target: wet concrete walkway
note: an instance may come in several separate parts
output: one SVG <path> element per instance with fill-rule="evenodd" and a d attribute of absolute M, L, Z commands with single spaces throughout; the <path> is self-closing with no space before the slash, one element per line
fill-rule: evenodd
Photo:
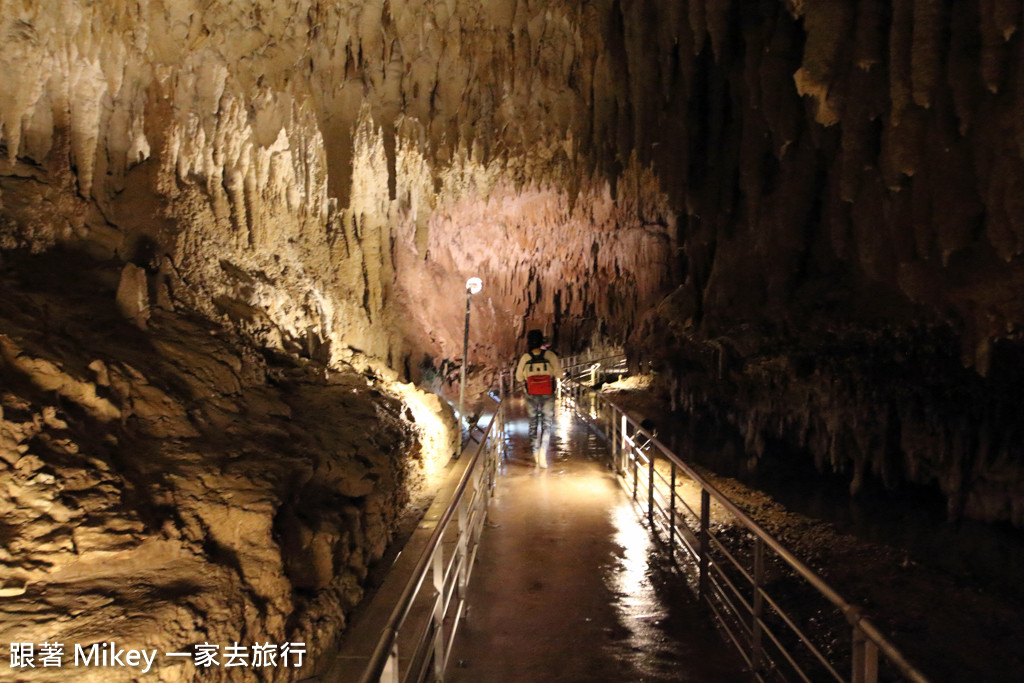
<path fill-rule="evenodd" d="M 659 566 L 656 551 L 632 504 L 607 466 L 608 445 L 560 406 L 547 462 L 533 457 L 527 435 L 527 420 L 522 402 L 513 400 L 508 407 L 514 446 L 498 480 L 468 593 L 468 615 L 457 636 L 446 678 L 447 683 L 659 682 L 664 681 L 721 682 L 749 680 L 681 580 Z"/>

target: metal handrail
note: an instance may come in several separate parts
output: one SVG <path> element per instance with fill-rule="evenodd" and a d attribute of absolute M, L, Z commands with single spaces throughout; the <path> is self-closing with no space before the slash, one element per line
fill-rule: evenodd
<path fill-rule="evenodd" d="M 563 360 L 563 369 L 577 365 L 581 365 L 608 360 L 624 360 L 625 356 L 622 348 L 618 346 L 604 346 L 577 354 L 570 356 L 566 356 Z"/>
<path fill-rule="evenodd" d="M 578 367 L 589 366 L 595 363 L 602 363 L 613 360 L 619 362 L 624 362 L 624 359 L 620 352 L 614 354 L 600 357 L 588 358 L 581 356 L 573 356 L 566 358 L 563 364 L 563 370 L 567 370 Z"/>
<path fill-rule="evenodd" d="M 646 503 L 646 514 L 653 530 L 667 521 L 671 554 L 675 558 L 677 541 L 698 565 L 698 591 L 700 599 L 710 606 L 729 636 L 760 680 L 770 673 L 784 678 L 783 673 L 765 651 L 761 636 L 766 635 L 799 678 L 810 681 L 794 653 L 789 651 L 767 621 L 766 606 L 772 611 L 808 651 L 838 681 L 848 680 L 836 671 L 834 663 L 810 639 L 769 595 L 765 586 L 765 551 L 772 551 L 783 566 L 787 567 L 836 608 L 851 628 L 851 682 L 856 683 L 877 683 L 880 653 L 904 680 L 927 683 L 927 678 L 904 658 L 873 623 L 852 606 L 799 559 L 608 397 L 571 380 L 563 380 L 563 393 L 573 400 L 579 413 L 604 432 L 611 442 L 613 464 L 635 501 Z M 712 554 L 712 545 L 722 543 L 710 533 L 710 507 L 712 500 L 752 535 L 753 570 L 749 570 L 722 545 L 727 563 L 718 562 Z M 695 511 L 676 491 L 680 473 L 700 487 L 700 507 Z M 678 512 L 677 504 L 699 519 L 699 528 L 694 530 Z M 654 465 L 659 452 L 670 466 L 670 482 Z M 726 584 L 744 606 L 741 611 L 723 591 Z M 589 411 L 583 405 L 584 392 L 593 403 Z M 739 591 L 737 584 L 746 584 L 749 598 Z M 669 487 L 667 493 L 658 489 L 657 479 Z M 641 468 L 648 470 L 642 482 L 639 473 Z M 647 440 L 641 448 L 639 434 Z M 696 535 L 695 545 L 686 537 Z"/>
<path fill-rule="evenodd" d="M 608 348 L 573 356 L 563 359 L 562 366 L 565 376 L 572 380 L 581 381 L 583 377 L 589 373 L 590 377 L 589 384 L 593 386 L 598 383 L 599 373 L 602 380 L 604 373 L 615 370 L 615 374 L 621 374 L 625 372 L 625 357 L 620 348 Z M 620 369 L 616 369 L 620 365 L 624 366 Z"/>
<path fill-rule="evenodd" d="M 401 681 L 423 681 L 432 668 L 436 679 L 441 679 L 465 605 L 466 589 L 473 566 L 486 512 L 495 482 L 497 466 L 504 448 L 505 437 L 504 404 L 499 403 L 487 429 L 458 483 L 451 500 L 441 516 L 395 606 L 359 683 L 397 683 Z M 419 626 L 404 675 L 400 675 L 398 640 L 429 573 L 433 573 L 430 618 Z M 458 516 L 457 536 L 453 539 L 456 548 L 448 561 L 444 561 L 443 542 L 457 512 Z"/>

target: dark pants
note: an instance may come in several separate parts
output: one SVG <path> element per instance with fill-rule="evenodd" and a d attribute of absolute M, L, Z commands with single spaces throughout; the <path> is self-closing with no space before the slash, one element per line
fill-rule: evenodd
<path fill-rule="evenodd" d="M 533 455 L 539 465 L 543 467 L 547 467 L 547 452 L 552 430 L 554 426 L 555 400 L 553 395 L 539 396 L 528 396 L 527 398 L 530 414 L 529 432 L 533 448 Z"/>

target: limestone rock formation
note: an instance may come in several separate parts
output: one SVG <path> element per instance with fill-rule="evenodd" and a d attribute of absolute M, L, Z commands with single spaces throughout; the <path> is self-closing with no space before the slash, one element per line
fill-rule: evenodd
<path fill-rule="evenodd" d="M 1024 476 L 1019 395 L 1024 305 L 1024 141 L 1021 8 L 1014 0 L 887 2 L 880 0 L 598 0 L 582 3 L 523 0 L 236 0 L 67 0 L 59 13 L 43 2 L 0 4 L 0 260 L 14 271 L 31 267 L 26 254 L 62 253 L 69 275 L 102 262 L 114 322 L 140 343 L 151 330 L 213 321 L 259 351 L 337 370 L 366 357 L 406 379 L 446 387 L 460 364 L 465 280 L 479 275 L 485 289 L 473 299 L 472 373 L 479 388 L 517 350 L 523 329 L 542 326 L 565 352 L 597 339 L 629 340 L 634 362 L 653 363 L 675 404 L 740 439 L 750 457 L 803 458 L 848 476 L 854 490 L 870 478 L 939 488 L 952 514 L 1024 524 Z M 170 385 L 132 354 L 70 352 L 75 368 L 2 327 L 4 376 L 36 378 L 23 391 L 7 389 L 6 463 L 34 440 L 62 441 L 57 397 L 119 440 L 97 444 L 129 463 L 131 450 L 116 434 L 129 427 L 171 444 L 226 427 L 257 392 L 240 375 L 264 372 L 205 343 L 192 348 L 154 332 L 154 354 L 181 371 Z M 316 590 L 345 563 L 328 550 L 344 543 L 347 518 L 328 515 L 303 529 L 288 515 L 281 517 L 315 560 L 290 569 L 292 584 Z M 16 470 L 26 509 L 58 508 L 31 458 Z M 362 497 L 372 477 L 353 462 L 324 474 L 341 495 Z M 146 545 L 150 526 L 127 513 L 110 543 Z M 76 541 L 60 535 L 38 543 L 61 557 Z M 265 511 L 269 494 L 239 490 L 235 497 Z M 21 329 L 49 328 L 47 306 Z M 79 463 L 87 480 L 122 486 Z M 233 525 L 231 504 L 211 519 Z M 313 392 L 298 403 L 318 411 Z M 15 579 L 5 593 L 30 589 Z M 96 534 L 78 531 L 86 547 Z"/>
<path fill-rule="evenodd" d="M 509 356 L 526 319 L 562 331 L 568 341 L 583 340 L 607 327 L 620 336 L 668 285 L 674 220 L 650 168 L 603 139 L 600 164 L 585 149 L 613 131 L 587 113 L 623 86 L 617 66 L 603 62 L 605 9 L 535 6 L 530 3 L 247 2 L 217 4 L 75 0 L 61 14 L 33 4 L 0 8 L 6 41 L 2 56 L 8 93 L 0 103 L 0 184 L 6 220 L 0 230 L 2 247 L 42 250 L 60 242 L 162 273 L 171 297 L 210 317 L 228 318 L 262 343 L 280 347 L 313 339 L 333 361 L 355 349 L 415 369 L 425 353 L 436 360 L 461 356 L 458 305 L 466 277 L 478 274 L 486 283 L 483 326 L 509 332 L 481 340 L 477 357 L 490 365 Z"/>
<path fill-rule="evenodd" d="M 136 323 L 141 329 L 145 329 L 149 314 L 149 304 L 148 283 L 145 270 L 131 263 L 127 263 L 123 268 L 116 296 L 118 306 L 124 316 Z"/>
<path fill-rule="evenodd" d="M 1019 403 L 1022 310 L 1018 196 L 1021 173 L 1019 85 L 1010 65 L 1020 63 L 1018 2 L 890 3 L 861 2 L 705 3 L 728 7 L 724 24 L 694 22 L 696 2 L 690 2 L 693 51 L 686 30 L 679 30 L 678 69 L 686 109 L 668 108 L 652 114 L 662 126 L 678 122 L 681 143 L 666 145 L 679 163 L 654 155 L 655 167 L 678 169 L 666 192 L 687 209 L 680 221 L 683 278 L 677 291 L 661 303 L 635 337 L 634 355 L 662 368 L 666 387 L 679 406 L 739 435 L 754 460 L 770 445 L 782 459 L 813 458 L 820 468 L 845 473 L 856 491 L 867 478 L 939 488 L 947 497 L 950 515 L 1024 523 L 1021 418 Z M 709 30 L 714 59 L 699 35 Z M 651 55 L 672 51 L 664 41 Z"/>
<path fill-rule="evenodd" d="M 21 263 L 35 274 L 27 278 L 9 273 L 1 276 L 0 333 L 0 577 L 0 636 L 8 643 L 65 643 L 64 667 L 14 668 L 17 681 L 67 680 L 69 669 L 80 680 L 132 680 L 139 670 L 74 667 L 72 646 L 115 640 L 119 647 L 158 649 L 152 680 L 193 680 L 193 662 L 163 656 L 207 642 L 219 645 L 301 642 L 313 662 L 334 642 L 362 591 L 370 564 L 381 556 L 410 499 L 457 447 L 453 426 L 428 434 L 414 415 L 423 410 L 403 397 L 415 392 L 373 374 L 369 368 L 327 371 L 321 364 L 259 349 L 228 330 L 198 318 L 154 311 L 144 332 L 121 315 L 112 295 L 124 277 L 108 266 L 83 267 L 81 255 L 51 254 Z M 293 672 L 280 669 L 220 669 L 218 680 L 291 680 Z"/>

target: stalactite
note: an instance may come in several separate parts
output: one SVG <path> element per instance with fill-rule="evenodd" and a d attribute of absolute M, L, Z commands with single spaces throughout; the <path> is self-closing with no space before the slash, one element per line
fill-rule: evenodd
<path fill-rule="evenodd" d="M 732 58 L 732 46 L 730 42 L 733 36 L 734 28 L 729 21 L 733 8 L 735 0 L 704 0 L 703 5 L 703 12 L 706 23 L 707 33 L 717 62 L 721 63 Z"/>
<path fill-rule="evenodd" d="M 839 122 L 839 112 L 842 106 L 842 89 L 834 86 L 834 81 L 838 76 L 837 69 L 842 64 L 848 48 L 848 34 L 854 18 L 852 7 L 844 3 L 808 3 L 804 19 L 807 35 L 802 66 L 794 75 L 797 91 L 802 95 L 813 97 L 817 104 L 816 122 L 829 126 Z"/>
<path fill-rule="evenodd" d="M 979 14 L 981 22 L 980 28 L 982 41 L 980 66 L 983 83 L 991 93 L 997 93 L 1002 89 L 1007 67 L 1008 49 L 1006 44 L 1008 37 L 1004 32 L 1010 28 L 1004 23 L 1009 15 L 996 9 L 1003 4 L 998 0 L 979 0 L 981 7 Z"/>
<path fill-rule="evenodd" d="M 690 0 L 688 3 L 689 26 L 691 30 L 693 38 L 693 48 L 692 53 L 694 56 L 698 55 L 703 51 L 707 38 L 706 0 Z"/>
<path fill-rule="evenodd" d="M 1020 218 L 1020 212 L 1024 207 L 1022 196 L 1024 192 L 1024 163 L 1019 159 L 1011 159 L 1003 157 L 993 167 L 984 201 L 987 213 L 986 230 L 989 241 L 1003 260 L 1008 262 L 1024 251 L 1024 219 Z"/>
<path fill-rule="evenodd" d="M 853 59 L 859 69 L 866 71 L 881 65 L 886 61 L 885 46 L 886 7 L 882 0 L 861 0 L 857 5 L 854 36 Z"/>
<path fill-rule="evenodd" d="M 926 108 L 931 107 L 937 85 L 942 79 L 942 65 L 943 35 L 946 25 L 946 19 L 942 4 L 939 0 L 915 0 L 913 11 L 913 42 L 911 50 L 911 72 L 913 101 L 919 106 Z"/>
<path fill-rule="evenodd" d="M 640 325 L 635 318 L 678 285 L 679 326 L 707 332 L 765 318 L 797 330 L 805 317 L 860 315 L 918 305 L 964 331 L 963 359 L 980 368 L 987 343 L 1016 333 L 1023 314 L 1015 291 L 1024 243 L 1021 6 L 1016 0 L 823 1 L 586 3 L 570 7 L 532 3 L 419 2 L 415 16 L 393 3 L 324 4 L 297 25 L 294 3 L 216 4 L 196 13 L 186 1 L 108 16 L 94 4 L 72 1 L 66 13 L 2 4 L 6 85 L 1 99 L 3 211 L 0 245 L 41 251 L 60 243 L 86 246 L 106 258 L 136 259 L 142 268 L 169 260 L 181 275 L 175 302 L 223 321 L 228 303 L 253 318 L 233 321 L 272 346 L 322 330 L 333 348 L 401 358 L 418 348 L 453 357 L 461 311 L 440 295 L 483 266 L 498 280 L 488 324 L 505 331 L 529 307 L 536 320 L 594 316 L 620 337 Z M 565 234 L 555 259 L 543 251 L 553 235 Z M 549 292 L 564 290 L 558 312 Z M 495 358 L 509 350 L 511 341 L 495 345 Z"/>
<path fill-rule="evenodd" d="M 849 89 L 859 95 L 846 98 L 842 116 L 843 124 L 840 144 L 841 150 L 839 176 L 840 192 L 844 201 L 851 202 L 856 198 L 859 186 L 868 169 L 876 166 L 878 162 L 876 149 L 879 145 L 880 126 L 886 107 L 884 96 L 884 74 L 878 69 L 866 71 L 857 69 L 850 74 Z"/>
<path fill-rule="evenodd" d="M 931 228 L 936 236 L 936 246 L 939 250 L 943 265 L 948 265 L 951 255 L 970 249 L 975 238 L 974 232 L 984 213 L 984 208 L 977 193 L 975 180 L 972 171 L 972 152 L 967 142 L 959 136 L 951 121 L 946 125 L 936 124 L 931 127 L 929 138 L 926 144 L 926 170 L 928 183 L 931 188 L 932 203 Z"/>
<path fill-rule="evenodd" d="M 795 140 L 799 129 L 802 111 L 801 103 L 797 92 L 788 88 L 780 88 L 775 85 L 787 78 L 799 67 L 794 62 L 801 36 L 792 23 L 785 18 L 787 14 L 780 8 L 765 50 L 759 61 L 759 89 L 761 93 L 761 113 L 772 136 L 773 150 L 777 157 L 781 157 L 787 146 Z"/>
<path fill-rule="evenodd" d="M 978 103 L 984 96 L 984 88 L 979 80 L 977 60 L 979 59 L 977 40 L 980 19 L 977 13 L 977 7 L 970 3 L 954 3 L 950 9 L 949 27 L 950 37 L 947 64 L 947 76 L 955 113 L 959 121 L 958 128 L 960 135 L 968 135 Z"/>
<path fill-rule="evenodd" d="M 1019 29 L 1021 20 L 1022 10 L 1020 3 L 1013 0 L 993 0 L 991 8 L 991 13 L 995 24 L 1002 34 L 1004 39 L 1008 41 Z"/>
<path fill-rule="evenodd" d="M 889 38 L 889 73 L 891 106 L 890 119 L 893 127 L 901 125 L 903 113 L 912 100 L 911 71 L 911 57 L 913 34 L 913 5 L 907 1 L 893 4 Z"/>
<path fill-rule="evenodd" d="M 927 123 L 925 111 L 912 104 L 901 115 L 900 125 L 887 127 L 883 132 L 881 162 L 883 174 L 890 189 L 899 190 L 904 182 L 903 176 L 914 177 L 922 158 Z"/>
<path fill-rule="evenodd" d="M 1024 48 L 1022 44 L 1024 39 L 1019 35 L 1016 41 L 1016 58 L 1017 62 L 1015 70 L 1016 78 L 1012 94 L 1014 114 L 1012 118 L 1016 125 L 1012 125 L 1018 155 L 1024 159 L 1024 126 L 1016 122 L 1024 121 L 1024 83 Z"/>

